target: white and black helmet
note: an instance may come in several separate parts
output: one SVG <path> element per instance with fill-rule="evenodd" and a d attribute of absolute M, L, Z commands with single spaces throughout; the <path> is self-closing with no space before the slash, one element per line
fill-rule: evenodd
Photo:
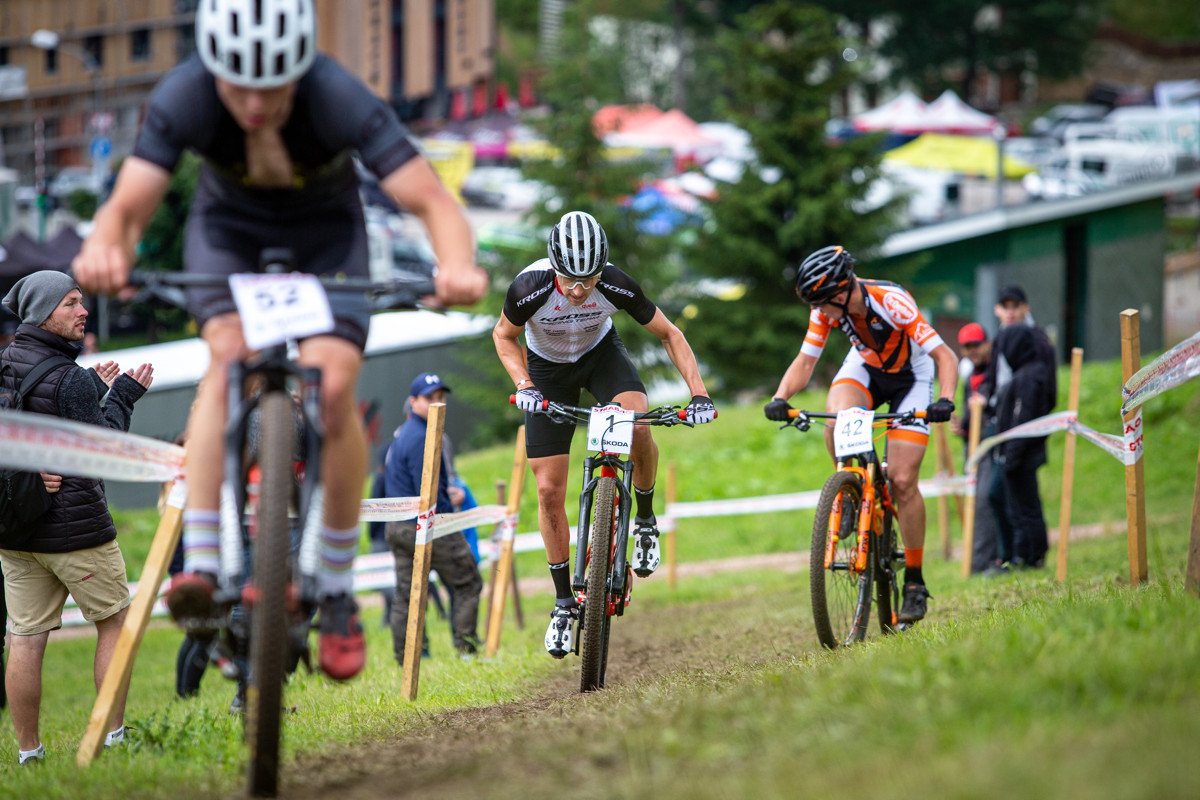
<path fill-rule="evenodd" d="M 608 260 L 608 246 L 606 234 L 596 219 L 586 212 L 572 211 L 564 215 L 551 231 L 548 242 L 548 253 L 551 264 L 556 272 L 578 278 L 588 278 L 598 274 L 603 270 Z"/>
<path fill-rule="evenodd" d="M 315 14 L 313 0 L 200 0 L 195 22 L 197 48 L 206 67 L 214 76 L 244 88 L 261 89 L 274 88 L 300 78 L 312 64 L 316 53 Z"/>

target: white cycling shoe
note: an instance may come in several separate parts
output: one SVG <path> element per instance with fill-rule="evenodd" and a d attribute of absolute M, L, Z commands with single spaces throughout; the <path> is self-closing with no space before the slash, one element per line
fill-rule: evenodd
<path fill-rule="evenodd" d="M 544 643 L 547 651 L 554 659 L 562 659 L 573 650 L 573 624 L 578 615 L 578 607 L 556 606 L 551 613 L 551 620 L 546 632 Z"/>
<path fill-rule="evenodd" d="M 634 524 L 634 542 L 633 571 L 639 577 L 644 578 L 649 576 L 657 569 L 661 562 L 659 535 L 656 519 L 653 515 L 650 519 L 636 518 Z"/>

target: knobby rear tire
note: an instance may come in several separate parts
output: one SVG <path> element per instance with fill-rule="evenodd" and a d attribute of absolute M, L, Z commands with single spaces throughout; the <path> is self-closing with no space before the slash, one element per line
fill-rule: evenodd
<path fill-rule="evenodd" d="M 582 661 L 580 691 L 586 692 L 604 688 L 611 619 L 607 612 L 612 550 L 615 529 L 616 479 L 602 476 L 596 488 L 590 541 L 591 545 L 587 577 L 587 590 L 582 629 L 581 651 Z"/>
<path fill-rule="evenodd" d="M 261 475 L 258 516 L 258 529 L 253 558 L 255 601 L 251 610 L 250 677 L 246 700 L 246 739 L 249 751 L 248 774 L 248 794 L 257 797 L 277 796 L 283 683 L 289 646 L 286 595 L 290 574 L 288 510 L 293 481 L 294 402 L 287 392 L 272 391 L 263 395 L 260 405 L 261 433 L 259 464 Z"/>
<path fill-rule="evenodd" d="M 833 562 L 844 565 L 854 562 L 857 537 L 858 511 L 861 504 L 862 482 L 860 475 L 847 471 L 833 473 L 827 481 L 819 498 L 813 527 L 810 557 L 810 587 L 815 627 L 819 641 L 827 648 L 834 649 L 846 644 L 862 641 L 865 636 L 865 624 L 861 624 L 869 610 L 871 574 L 870 567 L 861 575 L 847 569 L 825 569 L 825 556 L 829 528 L 835 500 L 841 499 L 841 523 Z M 865 597 L 868 608 L 859 609 Z"/>
<path fill-rule="evenodd" d="M 889 511 L 884 510 L 883 533 L 878 541 L 871 544 L 875 550 L 871 555 L 871 560 L 875 566 L 875 577 L 877 614 L 881 632 L 885 634 L 895 633 L 897 624 L 895 617 L 899 610 L 898 604 L 900 600 L 896 570 L 902 567 L 902 559 L 896 559 L 896 544 L 898 536 L 895 519 Z"/>

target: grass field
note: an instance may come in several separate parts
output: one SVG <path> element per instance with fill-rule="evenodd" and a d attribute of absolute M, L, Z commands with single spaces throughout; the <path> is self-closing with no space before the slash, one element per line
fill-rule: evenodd
<path fill-rule="evenodd" d="M 613 686 L 597 696 L 574 697 L 578 661 L 551 662 L 541 649 L 543 597 L 527 598 L 530 627 L 521 633 L 508 621 L 502 653 L 494 663 L 455 660 L 441 621 L 431 621 L 434 657 L 421 668 L 421 697 L 412 704 L 399 699 L 399 677 L 377 609 L 366 609 L 370 661 L 365 674 L 346 686 L 302 674 L 288 687 L 287 702 L 299 710 L 285 722 L 288 796 L 380 797 L 433 792 L 442 797 L 536 797 L 561 792 L 560 778 L 545 765 L 565 762 L 563 741 L 578 746 L 567 772 L 572 793 L 585 797 L 905 796 L 1200 797 L 1200 773 L 1187 766 L 1200 733 L 1199 603 L 1182 589 L 1198 443 L 1191 420 L 1200 419 L 1200 388 L 1195 381 L 1151 402 L 1145 409 L 1150 585 L 1130 587 L 1124 527 L 1124 471 L 1115 460 L 1083 441 L 1078 444 L 1074 521 L 1106 524 L 1110 534 L 1072 543 L 1069 579 L 1059 585 L 1047 569 L 996 580 L 961 580 L 958 565 L 927 556 L 926 574 L 934 596 L 929 619 L 914 631 L 839 653 L 820 651 L 812 634 L 806 575 L 770 570 L 685 579 L 672 591 L 659 577 L 639 585 L 631 613 L 615 627 Z M 158 624 L 146 636 L 135 669 L 127 719 L 136 727 L 129 745 L 80 771 L 73 759 L 94 698 L 89 671 L 94 638 L 52 641 L 47 654 L 41 731 L 51 760 L 37 771 L 19 770 L 9 721 L 0 727 L 0 798 L 210 797 L 238 791 L 244 758 L 238 721 L 225 712 L 234 688 L 211 671 L 196 700 L 173 700 L 174 656 L 181 634 Z M 658 435 L 663 464 L 678 464 L 680 500 L 770 494 L 818 488 L 830 468 L 817 435 L 775 430 L 757 408 L 722 408 L 718 424 Z M 691 561 L 806 549 L 812 515 L 796 513 L 686 521 L 679 526 L 679 559 Z M 1079 418 L 1098 431 L 1118 430 L 1119 365 L 1087 365 Z M 510 475 L 511 446 L 460 456 L 459 467 L 483 501 L 493 480 Z M 154 532 L 152 514 L 120 514 L 121 541 L 134 573 Z M 1062 435 L 1051 437 L 1051 464 L 1041 472 L 1047 519 L 1057 527 Z M 531 552 L 518 562 L 521 575 L 545 575 L 542 556 Z M 533 529 L 536 515 L 531 485 L 523 496 L 521 530 Z M 816 408 L 818 394 L 799 399 Z"/>

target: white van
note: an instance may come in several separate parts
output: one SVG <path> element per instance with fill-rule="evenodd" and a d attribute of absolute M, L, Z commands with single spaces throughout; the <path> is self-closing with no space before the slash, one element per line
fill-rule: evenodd
<path fill-rule="evenodd" d="M 1194 159 L 1200 159 L 1200 108 L 1188 107 L 1133 106 L 1114 109 L 1104 118 L 1104 122 L 1136 130 L 1148 141 L 1178 146 Z"/>
<path fill-rule="evenodd" d="M 1057 156 L 1039 169 L 1037 173 L 1026 176 L 1022 184 L 1032 199 L 1051 199 L 1083 195 L 1141 181 L 1165 178 L 1175 174 L 1180 160 L 1190 160 L 1177 146 L 1141 141 L 1078 138 L 1065 144 Z"/>

